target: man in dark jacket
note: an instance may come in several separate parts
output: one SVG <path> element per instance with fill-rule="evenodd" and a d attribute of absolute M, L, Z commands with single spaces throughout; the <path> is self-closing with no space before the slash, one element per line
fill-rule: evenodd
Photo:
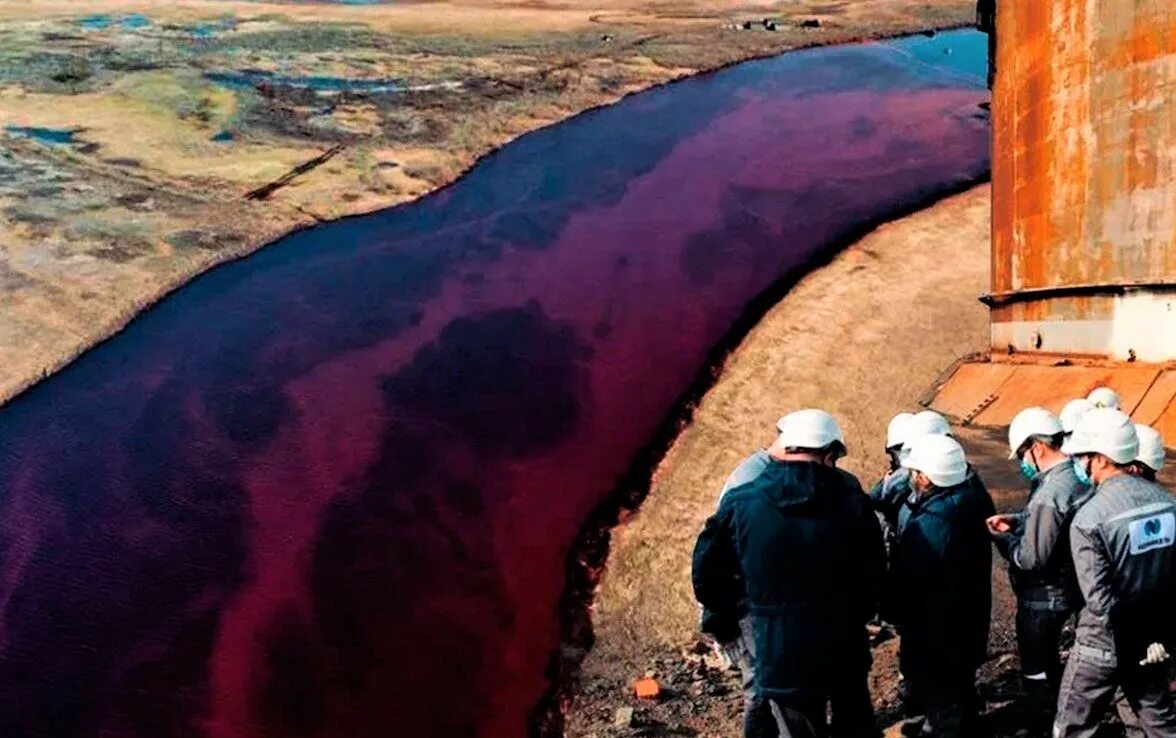
<path fill-rule="evenodd" d="M 991 549 L 985 522 L 995 512 L 992 500 L 973 470 L 968 465 L 962 447 L 951 437 L 931 435 L 915 440 L 904 466 L 911 470 L 912 493 L 899 516 L 897 541 L 893 554 L 884 617 L 898 625 L 901 641 L 900 663 L 913 700 L 926 711 L 925 733 L 944 738 L 960 736 L 970 729 L 976 712 L 975 671 L 986 658 L 991 606 Z"/>
<path fill-rule="evenodd" d="M 857 479 L 834 466 L 845 450 L 841 431 L 831 416 L 819 410 L 802 410 L 784 417 L 778 425 L 780 433 L 757 475 L 727 490 L 715 515 L 707 521 L 694 551 L 693 580 L 696 597 L 708 612 L 707 629 L 721 642 L 736 634 L 741 620 L 749 627 L 754 653 L 754 691 L 764 707 L 745 721 L 745 736 L 788 736 L 795 738 L 826 735 L 826 706 L 832 704 L 832 734 L 864 738 L 878 735 L 867 685 L 870 657 L 865 625 L 875 613 L 885 558 L 880 529 Z"/>
<path fill-rule="evenodd" d="M 1031 481 L 1027 509 L 1018 515 L 997 515 L 989 520 L 989 530 L 1001 554 L 1008 560 L 1011 585 L 1017 597 L 1016 630 L 1025 692 L 1035 727 L 1044 735 L 1052 724 L 1062 669 L 1060 654 L 1063 625 L 1082 603 L 1070 553 L 1069 536 L 1071 523 L 1079 508 L 1093 496 L 1093 489 L 1079 480 L 1071 459 L 1061 451 L 1065 433 L 1060 419 L 1044 408 L 1035 407 L 1020 411 L 1009 426 L 1010 459 L 1018 459 L 1024 476 Z"/>

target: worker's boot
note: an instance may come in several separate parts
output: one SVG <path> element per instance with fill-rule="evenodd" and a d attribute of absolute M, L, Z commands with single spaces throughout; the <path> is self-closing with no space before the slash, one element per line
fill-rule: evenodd
<path fill-rule="evenodd" d="M 1032 737 L 1048 738 L 1051 734 L 1056 705 L 1056 695 L 1047 680 L 1022 679 L 1022 692 L 1024 696 L 1024 706 L 1026 718 L 1026 725 Z"/>

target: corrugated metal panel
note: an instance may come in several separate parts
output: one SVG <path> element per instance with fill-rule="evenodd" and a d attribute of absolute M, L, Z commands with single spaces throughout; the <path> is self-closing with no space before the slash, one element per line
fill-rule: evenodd
<path fill-rule="evenodd" d="M 1009 378 L 1015 369 L 1013 365 L 998 363 L 966 363 L 959 366 L 949 380 L 936 394 L 932 406 L 936 411 L 956 419 L 970 419 L 974 412 L 982 409 L 981 405 L 987 397 L 996 393 L 1001 385 Z"/>
<path fill-rule="evenodd" d="M 1154 426 L 1163 434 L 1168 445 L 1176 448 L 1176 369 L 1166 365 L 1121 364 L 1097 366 L 1061 366 L 1027 362 L 991 361 L 962 363 L 937 389 L 929 407 L 959 422 L 965 419 L 973 425 L 995 427 L 1007 426 L 1018 411 L 1026 407 L 1041 406 L 1057 412 L 1071 399 L 1086 396 L 1094 387 L 1109 386 L 1120 394 L 1126 411 L 1138 422 Z"/>
<path fill-rule="evenodd" d="M 1176 399 L 1176 371 L 1163 371 L 1138 406 L 1134 409 L 1133 416 L 1136 421 L 1147 425 L 1155 425 Z M 1176 441 L 1176 437 L 1173 437 L 1172 441 Z"/>
<path fill-rule="evenodd" d="M 1071 399 L 1085 396 L 1097 386 L 1110 386 L 1121 395 L 1125 408 L 1132 409 L 1140 402 L 1161 371 L 1159 367 L 1094 367 L 1066 366 L 1060 367 L 1020 365 L 998 389 L 998 398 L 973 421 L 979 425 L 1007 425 L 1020 410 L 1032 406 L 1042 406 L 1057 413 Z"/>
<path fill-rule="evenodd" d="M 1137 320 L 1138 307 L 1122 311 L 1118 302 L 1096 297 L 1104 287 L 1120 285 L 1170 285 L 1176 282 L 1176 134 L 1176 3 L 1171 0 L 1121 0 L 1111 3 L 1088 0 L 1037 0 L 998 3 L 998 76 L 994 92 L 993 229 L 992 293 L 1011 302 L 993 312 L 993 322 L 1015 326 L 994 331 L 994 349 L 1013 342 L 1022 351 L 1036 349 L 1035 322 L 1049 323 L 1044 349 L 1126 353 L 1115 341 L 1116 322 Z M 1019 295 L 1020 291 L 1062 287 L 1085 290 L 1084 294 Z M 1058 328 L 1057 322 L 1086 321 L 1081 333 Z M 1166 346 L 1163 359 L 1176 357 Z"/>

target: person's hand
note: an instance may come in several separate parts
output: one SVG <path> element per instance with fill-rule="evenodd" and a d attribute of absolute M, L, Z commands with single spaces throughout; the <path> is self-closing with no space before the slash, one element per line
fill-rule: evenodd
<path fill-rule="evenodd" d="M 1015 517 L 1011 515 L 1005 515 L 1000 514 L 989 517 L 986 522 L 987 527 L 991 535 L 998 535 L 1010 532 L 1012 529 Z"/>
<path fill-rule="evenodd" d="M 1169 660 L 1170 656 L 1165 647 L 1162 643 L 1152 643 L 1147 649 L 1146 658 L 1140 661 L 1140 666 L 1147 666 L 1159 664 Z"/>

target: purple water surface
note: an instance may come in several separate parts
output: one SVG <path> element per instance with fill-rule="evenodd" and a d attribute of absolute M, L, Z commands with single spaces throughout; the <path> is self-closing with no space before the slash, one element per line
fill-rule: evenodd
<path fill-rule="evenodd" d="M 904 50 L 901 43 L 818 49 L 747 64 L 649 92 L 527 136 L 489 157 L 457 185 L 411 205 L 297 232 L 244 260 L 202 276 L 133 322 L 128 329 L 0 411 L 0 734 L 8 738 L 359 738 L 397 736 L 523 736 L 527 713 L 546 687 L 544 667 L 559 638 L 557 610 L 568 548 L 582 520 L 612 491 L 751 302 L 869 224 L 986 174 L 989 164 L 987 120 L 977 106 L 988 94 L 973 78 Z"/>

